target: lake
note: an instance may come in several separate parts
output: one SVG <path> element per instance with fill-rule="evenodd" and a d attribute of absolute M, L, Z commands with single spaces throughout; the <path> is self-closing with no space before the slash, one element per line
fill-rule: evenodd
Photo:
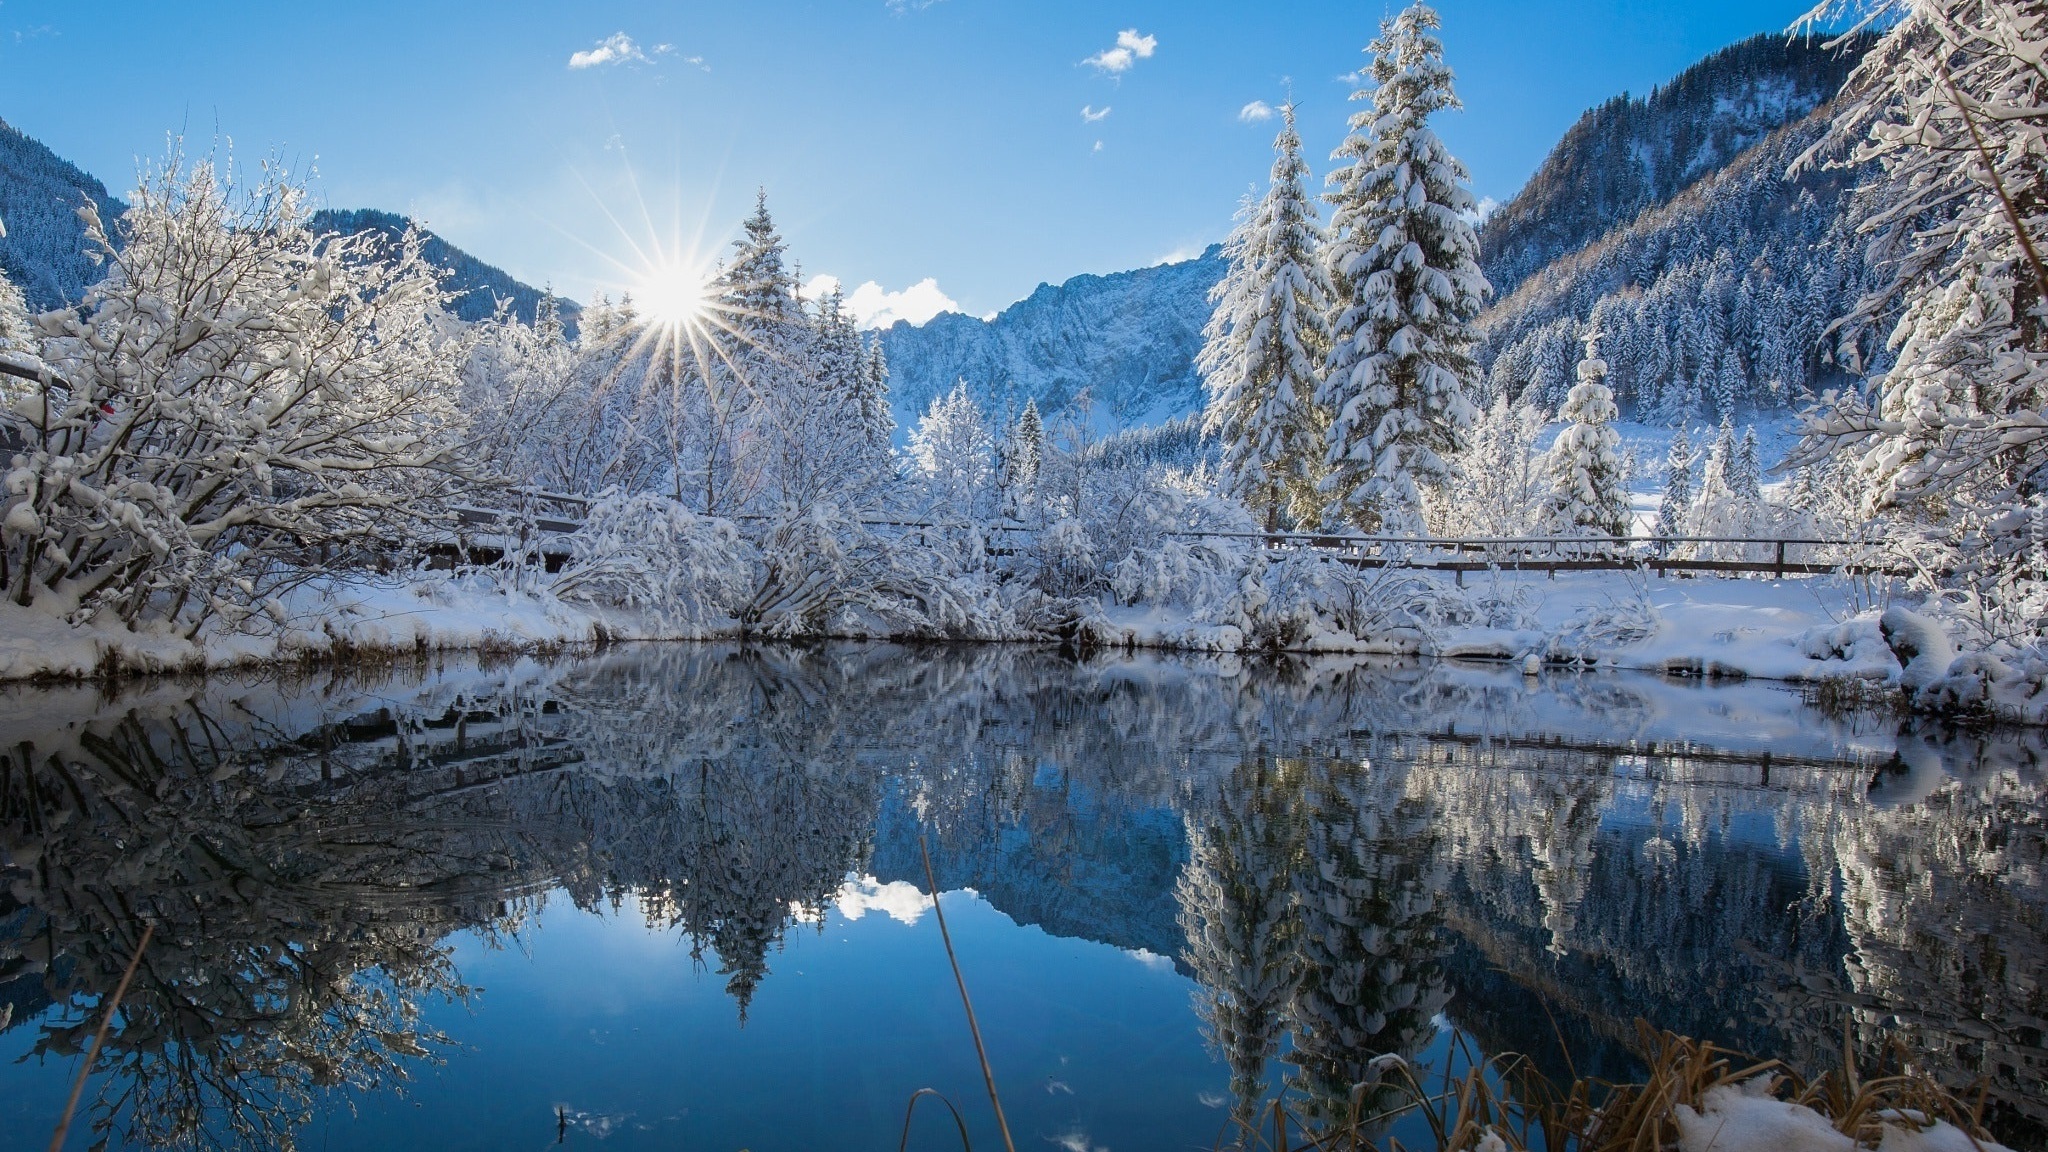
<path fill-rule="evenodd" d="M 2038 732 L 1967 733 L 1881 715 L 1823 715 L 1787 687 L 1426 664 L 1111 656 L 1082 660 L 1020 647 L 641 645 L 556 661 L 441 658 L 396 667 L 139 682 L 117 688 L 0 686 L 0 1150 L 45 1148 L 105 998 L 154 924 L 68 1145 L 86 1148 L 97 1124 L 116 1148 L 216 1144 L 334 1149 L 895 1149 L 913 1093 L 932 1087 L 959 1109 L 978 1148 L 1001 1147 L 926 880 L 925 851 L 1017 1146 L 1087 1152 L 1215 1148 L 1278 1092 L 1310 1123 L 1335 1114 L 1389 1052 L 1428 1070 L 1473 1054 L 1524 1053 L 1553 1077 L 1634 1075 L 1636 1019 L 1820 1072 L 1902 1041 L 1939 1077 L 1986 1091 L 1992 1129 L 2016 1148 L 2042 1148 L 2048 1129 L 2048 753 Z M 960 1148 L 943 1102 L 921 1100 L 910 1147 Z"/>

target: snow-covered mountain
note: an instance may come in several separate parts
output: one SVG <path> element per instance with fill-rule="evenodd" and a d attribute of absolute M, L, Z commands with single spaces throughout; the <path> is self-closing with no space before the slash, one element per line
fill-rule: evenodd
<path fill-rule="evenodd" d="M 1829 377 L 1832 365 L 1816 348 L 1820 332 L 1859 285 L 1860 265 L 1841 251 L 1813 247 L 1839 222 L 1845 177 L 1831 173 L 1795 183 L 1783 178 L 1795 144 L 1810 139 L 1866 42 L 1826 50 L 1818 41 L 1765 34 L 1721 50 L 1643 97 L 1618 96 L 1581 116 L 1518 195 L 1492 215 L 1481 231 L 1484 268 L 1496 289 L 1479 358 L 1518 389 L 1538 378 L 1540 397 L 1567 386 L 1579 333 L 1596 306 L 1649 297 L 1659 309 L 1631 323 L 1642 340 L 1615 348 L 1624 404 L 1645 414 L 1672 393 L 1681 406 L 1695 388 L 1709 411 L 1717 389 L 1735 388 L 1741 406 L 1770 407 Z M 948 313 L 919 328 L 901 322 L 884 333 L 898 420 L 912 423 L 931 399 L 963 378 L 993 411 L 1015 410 L 1028 395 L 1052 412 L 1086 387 L 1097 408 L 1126 423 L 1155 421 L 1199 410 L 1203 396 L 1193 362 L 1210 309 L 1207 293 L 1225 271 L 1218 248 L 1196 260 L 1046 286 L 987 321 Z M 1716 337 L 1659 354 L 1655 334 L 1710 330 Z M 1738 301 L 1737 269 L 1759 284 L 1752 296 Z M 1727 250 L 1719 264 L 1700 245 Z M 1734 387 L 1736 372 L 1755 377 Z"/>
<path fill-rule="evenodd" d="M 1212 247 L 1195 259 L 1107 275 L 1081 275 L 1056 286 L 1047 284 L 988 321 L 956 313 L 941 314 L 920 327 L 901 321 L 881 334 L 891 371 L 891 394 L 899 424 L 913 424 L 930 402 L 963 379 L 990 412 L 1015 412 L 1031 397 L 1048 413 L 1066 408 L 1085 391 L 1096 423 L 1121 426 L 1155 423 L 1199 409 L 1202 385 L 1193 365 L 1209 313 L 1208 293 L 1225 271 L 1219 247 Z"/>
<path fill-rule="evenodd" d="M 127 206 L 109 193 L 101 182 L 0 119 L 0 221 L 7 233 L 0 241 L 0 267 L 20 290 L 32 310 L 47 310 L 79 298 L 103 271 L 84 254 L 82 227 L 75 210 L 88 199 L 95 203 L 103 220 L 113 221 Z"/>
<path fill-rule="evenodd" d="M 1521 191 L 1489 217 L 1481 233 L 1483 267 L 1499 300 L 1505 299 L 1533 272 L 1596 241 L 1609 230 L 1674 199 L 1682 191 L 1722 169 L 1784 125 L 1798 121 L 1835 95 L 1870 41 L 1860 38 L 1831 51 L 1815 41 L 1765 33 L 1714 53 L 1641 98 L 1624 93 L 1585 113 L 1566 133 Z"/>
<path fill-rule="evenodd" d="M 102 219 L 111 225 L 128 206 L 108 191 L 101 181 L 60 157 L 43 144 L 0 119 L 0 223 L 8 233 L 0 239 L 0 267 L 22 291 L 30 308 L 41 311 L 77 301 L 105 270 L 87 256 L 83 230 L 75 210 L 88 199 L 95 203 Z M 472 256 L 429 231 L 424 230 L 424 259 L 447 272 L 449 289 L 462 294 L 455 307 L 457 315 L 469 321 L 490 315 L 498 298 L 507 299 L 521 318 L 530 324 L 543 292 Z M 395 241 L 407 225 L 404 217 L 378 210 L 326 210 L 314 214 L 312 227 L 350 234 L 373 230 Z M 579 308 L 573 301 L 560 301 L 563 316 L 572 331 Z"/>

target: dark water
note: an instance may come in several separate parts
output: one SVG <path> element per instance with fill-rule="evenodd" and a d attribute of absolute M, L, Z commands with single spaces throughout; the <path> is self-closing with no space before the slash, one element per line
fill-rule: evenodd
<path fill-rule="evenodd" d="M 1031 650 L 661 646 L 551 664 L 443 662 L 389 673 L 151 684 L 109 697 L 87 689 L 0 688 L 0 1150 L 44 1148 L 92 1027 L 147 923 L 157 926 L 86 1095 L 89 1118 L 118 1147 L 207 1144 L 333 1148 L 894 1149 L 912 1093 L 931 1086 L 960 1106 L 980 1148 L 998 1146 L 919 856 L 924 838 L 1019 1148 L 1205 1149 L 1277 1091 L 1310 1121 L 1332 1114 L 1381 1053 L 1439 1068 L 1455 1047 L 1528 1054 L 1552 1073 L 1627 1077 L 1636 1018 L 1820 1070 L 1902 1039 L 1939 1076 L 1987 1090 L 1995 1131 L 2036 1148 L 2048 1123 L 2048 804 L 2037 736 L 1967 737 L 1877 718 L 1828 720 L 1782 689 L 1610 677 L 1534 680 L 1471 668 L 1118 659 L 1080 663 Z M 920 1103 L 912 1148 L 959 1148 L 942 1105 Z"/>

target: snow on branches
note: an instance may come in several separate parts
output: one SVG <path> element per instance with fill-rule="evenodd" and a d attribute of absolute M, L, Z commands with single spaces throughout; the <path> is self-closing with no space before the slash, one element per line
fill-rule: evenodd
<path fill-rule="evenodd" d="M 142 182 L 116 242 L 90 206 L 80 209 L 89 241 L 110 270 L 79 307 L 38 317 L 42 367 L 25 373 L 30 386 L 5 415 L 9 437 L 22 446 L 9 465 L 0 535 L 0 576 L 10 600 L 73 617 L 163 628 L 188 637 L 215 615 L 234 621 L 309 569 L 368 557 L 418 520 L 466 471 L 458 450 L 459 413 L 453 403 L 471 337 L 445 316 L 446 294 L 411 234 L 394 249 L 378 237 L 321 235 L 309 230 L 302 191 L 270 166 L 246 187 L 207 164 L 171 164 Z"/>
<path fill-rule="evenodd" d="M 1270 190 L 1256 206 L 1249 205 L 1225 246 L 1230 269 L 1211 294 L 1214 307 L 1198 363 L 1208 395 L 1203 428 L 1223 443 L 1225 484 L 1272 530 L 1282 518 L 1312 526 L 1320 522 L 1323 502 L 1318 491 L 1327 418 L 1314 403 L 1329 345 L 1330 282 L 1322 263 L 1323 234 L 1304 185 L 1307 175 L 1292 103 L 1282 107 L 1284 126 L 1276 141 Z"/>
<path fill-rule="evenodd" d="M 1460 107 L 1436 32 L 1441 22 L 1433 9 L 1420 1 L 1386 22 L 1369 48 L 1373 89 L 1354 95 L 1372 105 L 1351 118 L 1352 133 L 1336 154 L 1348 163 L 1331 175 L 1333 215 L 1328 261 L 1338 305 L 1326 375 L 1316 400 L 1331 413 L 1324 489 L 1336 502 L 1331 517 L 1388 535 L 1422 534 L 1424 490 L 1445 483 L 1475 412 L 1466 391 L 1478 374 L 1472 357 L 1473 325 L 1489 287 L 1478 266 L 1479 245 L 1469 217 L 1475 207 L 1466 171 L 1427 124 L 1434 112 Z"/>
<path fill-rule="evenodd" d="M 1568 422 L 1545 461 L 1551 489 L 1544 519 L 1547 532 L 1562 536 L 1625 537 L 1629 530 L 1628 476 L 1619 451 L 1620 437 L 1611 425 L 1620 415 L 1605 380 L 1608 367 L 1598 354 L 1598 332 L 1585 335 L 1585 353 L 1577 368 L 1578 378 L 1558 416 Z"/>
<path fill-rule="evenodd" d="M 1860 192 L 1862 235 L 1889 278 L 1848 319 L 1857 324 L 1890 323 L 1895 365 L 1867 390 L 1830 395 L 1807 416 L 1806 440 L 1793 462 L 1810 465 L 1833 453 L 1853 462 L 1865 516 L 1891 513 L 1982 540 L 2008 562 L 2019 551 L 2030 504 L 2048 488 L 2048 279 L 2042 247 L 2048 221 L 2048 19 L 2028 0 L 1880 0 L 1864 8 L 1868 22 L 1895 21 L 1851 78 L 1846 106 L 1828 138 L 1801 163 L 1847 152 L 1851 161 L 1877 163 L 1878 173 Z M 1839 17 L 1845 5 L 1830 2 L 1808 14 L 1809 23 Z"/>

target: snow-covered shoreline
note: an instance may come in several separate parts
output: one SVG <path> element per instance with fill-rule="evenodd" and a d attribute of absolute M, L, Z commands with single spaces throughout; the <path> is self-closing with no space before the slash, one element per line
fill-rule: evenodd
<path fill-rule="evenodd" d="M 1921 688 L 1934 672 L 1908 676 L 1882 633 L 1880 606 L 1860 602 L 1854 582 L 1827 577 L 1774 580 L 1634 576 L 1613 571 L 1542 575 L 1504 572 L 1474 575 L 1466 587 L 1435 590 L 1493 610 L 1467 614 L 1467 622 L 1352 630 L 1332 627 L 1305 628 L 1280 650 L 1299 654 L 1371 655 L 1507 662 L 1529 669 L 1557 665 L 1691 677 L 1792 682 L 1856 681 L 1870 689 Z M 543 590 L 525 590 L 496 572 L 416 573 L 401 579 L 320 580 L 293 591 L 257 631 L 207 631 L 195 639 L 68 624 L 58 615 L 0 604 L 0 681 L 85 679 L 348 661 L 413 652 L 464 650 L 538 652 L 624 641 L 732 640 L 743 636 L 739 622 L 726 618 L 691 626 L 635 612 L 568 601 Z M 1032 631 L 951 639 L 1014 643 L 1076 642 L 1099 647 L 1244 655 L 1276 649 L 1231 614 L 1174 606 L 1119 605 L 1105 598 L 1063 635 Z M 849 621 L 822 638 L 898 639 Z M 2005 708 L 2001 718 L 2039 723 L 2041 707 Z"/>

